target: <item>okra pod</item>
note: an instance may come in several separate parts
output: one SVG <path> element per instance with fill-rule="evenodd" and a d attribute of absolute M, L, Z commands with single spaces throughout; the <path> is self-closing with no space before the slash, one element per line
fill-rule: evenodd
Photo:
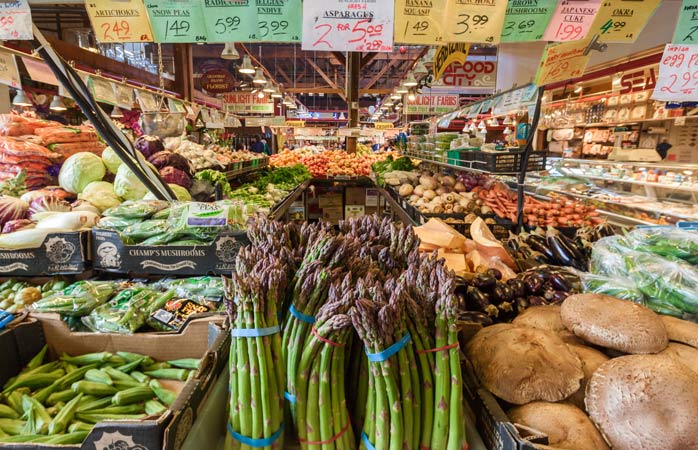
<path fill-rule="evenodd" d="M 52 417 L 56 417 L 55 416 L 65 405 L 65 403 L 61 401 L 57 403 L 53 406 L 46 408 L 47 413 Z"/>
<path fill-rule="evenodd" d="M 45 404 L 50 395 L 58 390 L 57 383 L 55 382 L 50 385 L 40 389 L 32 394 L 32 397 L 36 399 L 39 403 Z"/>
<path fill-rule="evenodd" d="M 185 381 L 189 375 L 189 371 L 185 369 L 162 368 L 164 369 L 157 369 L 159 370 L 146 371 L 145 374 L 153 378 L 174 380 Z"/>
<path fill-rule="evenodd" d="M 158 370 L 163 369 L 168 369 L 172 367 L 166 362 L 158 362 L 145 366 L 143 366 L 143 372 Z"/>
<path fill-rule="evenodd" d="M 12 378 L 3 386 L 4 392 L 8 392 L 17 389 L 18 387 L 22 387 L 22 382 L 32 378 L 33 375 L 51 373 L 60 366 L 60 362 L 51 362 L 21 373 L 17 376 Z"/>
<path fill-rule="evenodd" d="M 14 410 L 20 414 L 24 414 L 22 406 L 22 397 L 23 393 L 19 390 L 16 390 L 6 395 L 6 401 L 9 406 Z"/>
<path fill-rule="evenodd" d="M 112 367 L 105 367 L 101 369 L 114 381 L 117 382 L 125 382 L 123 383 L 135 382 L 136 380 L 128 374 L 122 372 Z"/>
<path fill-rule="evenodd" d="M 75 414 L 79 402 L 83 394 L 79 394 L 67 403 L 53 419 L 50 423 L 48 429 L 48 433 L 52 435 L 61 433 L 65 431 Z"/>
<path fill-rule="evenodd" d="M 11 388 L 6 389 L 6 392 L 22 387 L 27 387 L 33 390 L 39 389 L 51 385 L 62 376 L 63 372 L 62 370 L 56 372 L 35 374 L 29 377 L 21 377 L 16 380 Z"/>
<path fill-rule="evenodd" d="M 122 365 L 128 362 L 129 361 L 122 357 L 117 354 L 112 354 L 107 360 L 106 362 L 117 366 Z"/>
<path fill-rule="evenodd" d="M 69 433 L 73 433 L 79 431 L 87 432 L 89 433 L 94 427 L 94 425 L 79 421 L 73 421 L 69 427 L 68 430 Z"/>
<path fill-rule="evenodd" d="M 26 413 L 33 409 L 36 419 L 36 427 L 39 434 L 45 433 L 48 428 L 48 426 L 52 419 L 50 415 L 46 410 L 44 406 L 35 399 L 27 395 L 22 395 L 22 407 Z"/>
<path fill-rule="evenodd" d="M 128 373 L 132 371 L 142 364 L 143 359 L 137 359 L 139 360 L 132 361 L 118 367 L 115 369 L 124 373 Z"/>
<path fill-rule="evenodd" d="M 198 369 L 200 363 L 200 359 L 190 358 L 183 358 L 185 359 L 171 360 L 166 362 L 172 366 L 172 367 L 184 369 L 194 370 Z"/>
<path fill-rule="evenodd" d="M 60 359 L 69 363 L 79 366 L 83 366 L 93 364 L 101 364 L 106 362 L 111 358 L 112 354 L 108 352 L 99 352 L 97 353 L 92 353 L 76 356 L 71 356 L 64 353 Z"/>
<path fill-rule="evenodd" d="M 91 395 L 102 396 L 110 396 L 116 393 L 118 391 L 115 387 L 106 385 L 101 383 L 97 383 L 88 381 L 79 381 L 72 384 L 71 387 L 75 392 Z"/>
<path fill-rule="evenodd" d="M 164 388 L 157 380 L 151 380 L 149 385 L 159 400 L 165 405 L 169 406 L 173 404 L 176 399 L 177 394 L 169 390 Z"/>
<path fill-rule="evenodd" d="M 82 443 L 89 433 L 88 431 L 77 431 L 75 432 L 69 433 L 52 436 L 48 439 L 42 442 L 49 445 L 74 445 Z"/>
<path fill-rule="evenodd" d="M 116 406 L 111 406 L 102 409 L 89 411 L 88 414 L 139 414 L 144 412 L 144 406 L 141 404 L 130 404 L 126 405 Z"/>
<path fill-rule="evenodd" d="M 45 356 L 47 352 L 48 346 L 44 345 L 40 351 L 31 359 L 27 365 L 25 370 L 27 369 L 31 370 L 36 368 L 42 365 Z"/>
<path fill-rule="evenodd" d="M 17 434 L 19 435 L 14 435 L 0 438 L 0 443 L 25 443 L 32 442 L 40 438 L 45 436 L 36 434 L 28 435 L 21 435 Z"/>
<path fill-rule="evenodd" d="M 87 372 L 88 371 L 97 367 L 97 364 L 91 364 L 78 368 L 77 370 L 67 373 L 56 381 L 58 389 L 63 390 L 69 388 L 74 382 L 82 380 Z"/>
<path fill-rule="evenodd" d="M 57 404 L 59 402 L 67 402 L 75 398 L 77 394 L 71 389 L 66 389 L 61 391 L 52 393 L 48 398 L 46 402 L 47 404 L 52 406 Z"/>
<path fill-rule="evenodd" d="M 138 420 L 147 417 L 143 414 L 104 414 L 82 413 L 77 413 L 76 416 L 78 419 L 84 422 L 95 424 L 102 421 L 117 420 Z"/>
<path fill-rule="evenodd" d="M 145 402 L 145 411 L 147 415 L 159 415 L 164 414 L 168 409 L 157 400 L 149 400 Z"/>
<path fill-rule="evenodd" d="M 123 358 L 129 362 L 132 362 L 138 360 L 142 360 L 142 365 L 147 366 L 153 364 L 154 360 L 149 356 L 135 353 L 127 352 L 116 352 L 117 355 Z"/>
<path fill-rule="evenodd" d="M 0 404 L 0 418 L 5 418 L 18 419 L 20 415 L 17 411 L 15 411 L 12 407 L 2 404 Z"/>
<path fill-rule="evenodd" d="M 112 398 L 108 396 L 103 398 L 95 399 L 89 402 L 80 404 L 77 409 L 77 412 L 86 412 L 104 408 L 108 407 L 112 405 Z"/>
<path fill-rule="evenodd" d="M 144 401 L 152 399 L 155 395 L 153 391 L 150 387 L 144 386 L 146 387 L 136 387 L 118 392 L 113 397 L 111 402 L 115 405 L 127 405 Z"/>
<path fill-rule="evenodd" d="M 0 419 L 0 428 L 4 432 L 10 435 L 16 435 L 21 434 L 25 424 L 25 422 L 21 420 L 17 419 L 10 419 L 4 418 L 6 419 Z"/>
<path fill-rule="evenodd" d="M 114 386 L 118 391 L 128 390 L 128 389 L 144 387 L 144 383 L 140 383 L 134 380 L 130 381 L 119 380 L 115 381 Z"/>
<path fill-rule="evenodd" d="M 97 369 L 91 369 L 86 372 L 84 376 L 85 380 L 93 382 L 100 383 L 111 386 L 114 384 L 111 378 L 105 371 Z"/>
<path fill-rule="evenodd" d="M 130 372 L 130 376 L 136 380 L 141 383 L 146 383 L 150 381 L 150 377 L 149 377 L 141 372 L 137 371 Z"/>
<path fill-rule="evenodd" d="M 67 362 L 63 361 L 62 364 L 63 367 L 66 372 L 66 373 L 70 373 L 76 370 L 78 370 L 78 367 L 77 366 Z"/>

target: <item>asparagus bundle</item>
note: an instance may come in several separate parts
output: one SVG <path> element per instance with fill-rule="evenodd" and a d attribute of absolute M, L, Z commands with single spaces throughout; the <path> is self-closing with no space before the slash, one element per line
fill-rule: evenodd
<path fill-rule="evenodd" d="M 245 248 L 239 254 L 236 261 L 236 270 L 230 279 L 223 279 L 226 290 L 226 304 L 230 318 L 232 339 L 229 364 L 230 378 L 230 407 L 228 425 L 228 449 L 247 449 L 251 447 L 267 449 L 283 449 L 283 387 L 285 383 L 285 375 L 281 357 L 281 344 L 277 309 L 284 296 L 285 283 L 284 268 L 275 257 L 264 256 L 255 249 Z"/>

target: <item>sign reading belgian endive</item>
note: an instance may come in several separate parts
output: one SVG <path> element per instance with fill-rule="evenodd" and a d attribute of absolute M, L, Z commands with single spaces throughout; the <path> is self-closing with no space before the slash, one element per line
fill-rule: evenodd
<path fill-rule="evenodd" d="M 563 42 L 573 41 L 584 39 L 587 35 L 601 6 L 601 0 L 562 0 L 558 5 L 544 34 L 543 39 L 548 41 Z"/>
<path fill-rule="evenodd" d="M 270 42 L 300 42 L 302 30 L 302 0 L 256 0 L 258 23 L 258 31 L 257 36 L 259 41 Z"/>
<path fill-rule="evenodd" d="M 202 8 L 200 2 L 183 2 L 179 0 L 152 0 L 146 2 L 146 8 L 149 16 L 156 42 L 171 43 L 182 43 L 207 42 L 207 33 L 203 18 Z"/>
<path fill-rule="evenodd" d="M 33 39 L 31 12 L 27 0 L 13 0 L 11 1 L 0 2 L 0 40 L 28 40 Z"/>
<path fill-rule="evenodd" d="M 557 4 L 557 0 L 509 0 L 501 36 L 501 42 L 523 42 L 541 40 Z"/>
<path fill-rule="evenodd" d="M 600 35 L 600 39 L 604 42 L 613 43 L 631 43 L 635 41 L 649 20 L 660 3 L 660 0 L 645 0 L 641 1 L 633 0 L 604 0 L 592 26 L 591 33 Z"/>
<path fill-rule="evenodd" d="M 101 43 L 128 42 L 153 42 L 153 35 L 144 4 L 141 0 L 95 0 L 86 2 L 86 9 L 92 25 L 97 40 Z"/>
<path fill-rule="evenodd" d="M 203 0 L 201 3 L 203 11 L 203 16 L 207 31 L 208 42 L 249 42 L 258 40 L 258 36 L 259 32 L 258 27 L 257 6 L 254 0 Z"/>
<path fill-rule="evenodd" d="M 394 1 L 356 0 L 303 0 L 303 29 L 302 46 L 303 50 L 319 50 L 369 52 L 393 52 L 393 31 Z"/>
<path fill-rule="evenodd" d="M 437 45 L 444 42 L 444 27 L 443 23 L 447 2 L 447 0 L 395 0 L 395 42 L 411 44 L 433 45 Z"/>
<path fill-rule="evenodd" d="M 446 13 L 444 20 L 446 24 L 445 39 L 449 42 L 465 42 L 499 44 L 502 27 L 508 3 L 504 0 L 452 0 L 447 3 Z"/>
<path fill-rule="evenodd" d="M 452 43 L 440 47 L 436 50 L 433 62 L 434 79 L 439 80 L 448 66 L 454 62 L 459 62 L 463 64 L 466 62 L 469 51 L 469 44 L 465 43 Z"/>

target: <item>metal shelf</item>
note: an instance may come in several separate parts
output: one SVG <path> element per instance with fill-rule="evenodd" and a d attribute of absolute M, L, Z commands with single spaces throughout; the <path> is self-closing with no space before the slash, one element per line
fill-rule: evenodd
<path fill-rule="evenodd" d="M 648 167 L 664 169 L 691 170 L 698 170 L 698 164 L 675 164 L 667 163 L 645 162 L 620 161 L 587 159 L 576 159 L 553 156 L 549 156 L 548 158 L 549 162 L 558 161 L 562 163 L 567 162 L 571 163 L 584 164 L 613 165 L 626 165 Z"/>
<path fill-rule="evenodd" d="M 226 171 L 225 174 L 229 181 L 243 175 L 267 168 L 268 166 L 268 159 L 262 161 L 258 164 L 253 166 L 248 166 L 237 169 L 231 170 Z"/>
<path fill-rule="evenodd" d="M 653 182 L 649 182 L 634 180 L 613 178 L 609 177 L 594 176 L 590 175 L 573 173 L 573 172 L 566 173 L 562 169 L 558 169 L 566 175 L 579 177 L 587 179 L 621 183 L 632 184 L 676 191 L 682 191 L 694 193 L 698 193 L 698 186 L 694 187 L 675 185 L 671 185 Z"/>
<path fill-rule="evenodd" d="M 426 163 L 437 165 L 442 167 L 460 171 L 467 171 L 486 174 L 497 175 L 518 175 L 520 172 L 500 172 L 492 173 L 492 172 L 470 167 L 459 166 L 446 163 L 429 159 L 409 151 L 405 151 L 402 155 L 412 158 L 421 160 Z"/>
<path fill-rule="evenodd" d="M 562 127 L 556 127 L 540 128 L 541 131 L 552 129 L 553 130 L 561 129 L 578 128 L 610 127 L 624 126 L 631 125 L 636 125 L 641 123 L 654 122 L 673 121 L 678 118 L 683 118 L 687 119 L 698 118 L 698 116 L 677 116 L 679 117 L 674 117 L 655 119 L 644 119 L 630 120 L 622 122 L 604 122 L 585 124 L 573 124 Z"/>

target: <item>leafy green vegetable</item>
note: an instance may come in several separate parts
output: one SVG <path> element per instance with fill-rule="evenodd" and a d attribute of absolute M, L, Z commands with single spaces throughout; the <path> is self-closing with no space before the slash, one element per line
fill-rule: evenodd
<path fill-rule="evenodd" d="M 6 179 L 0 182 L 0 195 L 5 195 L 15 197 L 19 197 L 27 191 L 26 185 L 25 183 L 27 175 L 26 170 L 22 169 L 15 177 Z"/>
<path fill-rule="evenodd" d="M 198 172 L 194 175 L 194 179 L 204 181 L 210 182 L 214 186 L 220 185 L 223 195 L 230 198 L 232 194 L 232 190 L 225 174 L 219 171 L 211 169 L 207 169 Z"/>

